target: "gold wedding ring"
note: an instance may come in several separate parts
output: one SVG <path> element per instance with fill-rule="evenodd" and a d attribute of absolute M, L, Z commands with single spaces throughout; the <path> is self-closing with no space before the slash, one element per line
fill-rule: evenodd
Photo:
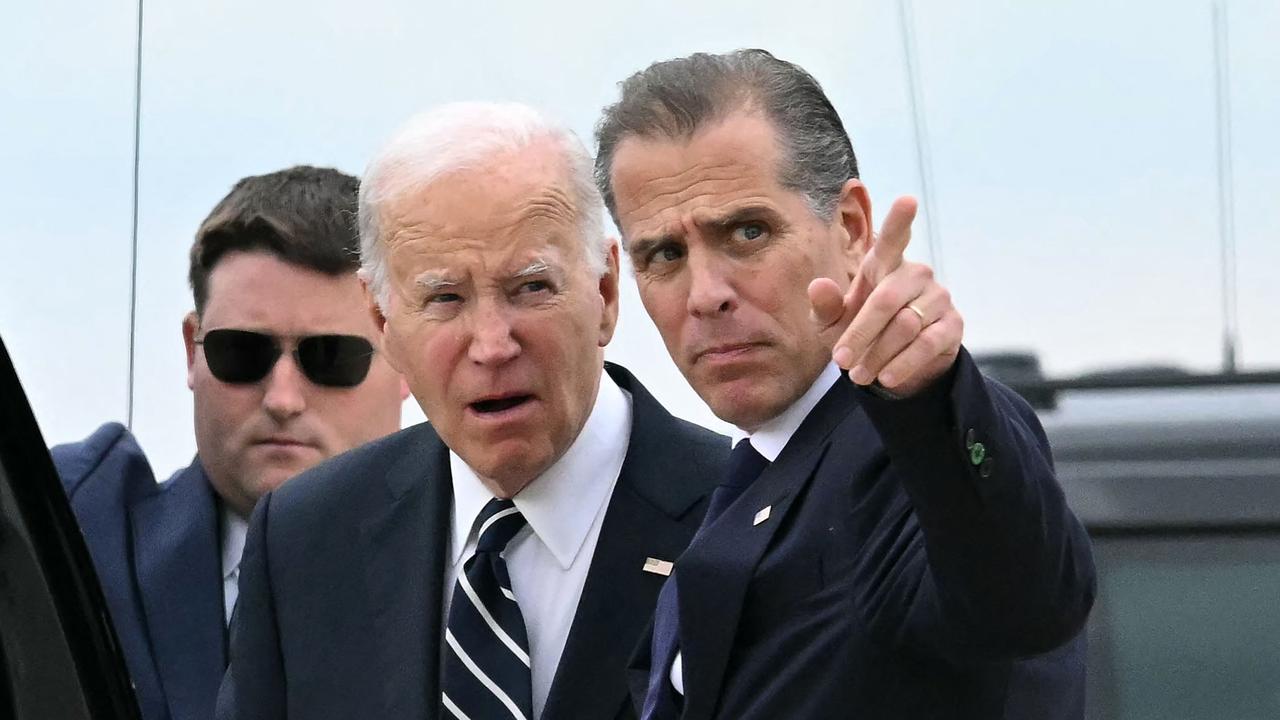
<path fill-rule="evenodd" d="M 920 330 L 923 331 L 927 324 L 924 313 L 917 307 L 913 304 L 908 303 L 905 307 L 917 315 L 921 324 Z"/>

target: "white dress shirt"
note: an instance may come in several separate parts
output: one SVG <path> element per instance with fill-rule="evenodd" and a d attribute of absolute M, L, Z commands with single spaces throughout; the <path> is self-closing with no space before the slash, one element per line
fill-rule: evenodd
<path fill-rule="evenodd" d="M 804 420 L 827 392 L 841 376 L 839 368 L 833 363 L 828 364 L 807 391 L 783 412 L 761 425 L 753 434 L 735 427 L 731 433 L 733 445 L 744 439 L 748 440 L 756 451 L 771 463 L 775 461 Z M 684 695 L 682 653 L 677 652 L 669 674 L 672 684 L 680 694 Z"/>
<path fill-rule="evenodd" d="M 632 418 L 632 399 L 603 372 L 595 404 L 581 432 L 563 456 L 512 499 L 529 524 L 513 537 L 503 554 L 515 594 L 525 623 L 530 646 L 533 716 L 540 717 L 573 621 L 613 489 L 620 474 L 629 441 Z M 450 555 L 444 578 L 444 603 L 446 623 L 456 580 L 466 560 L 474 555 L 477 542 L 475 519 L 493 496 L 472 469 L 450 451 L 453 498 Z"/>
<path fill-rule="evenodd" d="M 239 566 L 245 545 L 248 527 L 246 520 L 224 505 L 221 510 L 222 568 L 225 622 L 229 626 L 234 606 L 238 596 Z"/>

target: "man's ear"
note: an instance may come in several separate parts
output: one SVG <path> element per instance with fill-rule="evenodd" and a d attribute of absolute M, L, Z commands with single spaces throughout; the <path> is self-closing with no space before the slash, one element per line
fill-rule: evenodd
<path fill-rule="evenodd" d="M 187 364 L 187 382 L 189 389 L 194 389 L 195 374 L 194 376 L 196 346 L 195 341 L 199 326 L 199 319 L 194 311 L 187 313 L 182 322 L 182 332 L 185 348 Z"/>
<path fill-rule="evenodd" d="M 841 253 L 845 259 L 850 279 L 856 274 L 861 262 L 874 243 L 870 196 L 865 185 L 857 178 L 846 181 L 841 190 L 833 220 L 840 226 L 841 246 Z"/>
<path fill-rule="evenodd" d="M 358 273 L 358 278 L 367 309 L 374 324 L 376 332 L 380 336 L 385 335 L 386 318 L 379 303 L 363 273 Z"/>
<path fill-rule="evenodd" d="M 369 314 L 375 329 L 375 340 L 378 352 L 398 374 L 402 372 L 398 366 L 393 354 L 388 352 L 387 331 L 387 319 L 379 302 L 362 271 L 358 277 Z"/>
<path fill-rule="evenodd" d="M 606 258 L 606 267 L 604 275 L 599 278 L 599 292 L 602 302 L 602 314 L 600 328 L 599 347 L 605 347 L 611 340 L 616 329 L 619 312 L 619 294 L 620 290 L 619 263 L 619 245 L 616 238 L 610 238 L 608 252 Z"/>

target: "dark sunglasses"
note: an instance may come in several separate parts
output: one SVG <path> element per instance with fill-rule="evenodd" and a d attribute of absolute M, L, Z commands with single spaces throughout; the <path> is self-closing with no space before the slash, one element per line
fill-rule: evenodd
<path fill-rule="evenodd" d="M 222 382 L 240 384 L 258 382 L 271 372 L 283 351 L 280 338 L 264 333 L 235 329 L 214 329 L 207 332 L 194 343 L 203 346 L 206 362 L 213 376 Z M 337 387 L 355 387 L 367 377 L 374 351 L 372 344 L 362 336 L 336 335 L 299 336 L 293 347 L 292 356 L 304 375 L 315 385 Z"/>

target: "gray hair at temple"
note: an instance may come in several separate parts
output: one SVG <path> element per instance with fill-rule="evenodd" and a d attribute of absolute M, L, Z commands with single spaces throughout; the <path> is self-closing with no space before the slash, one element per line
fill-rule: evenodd
<path fill-rule="evenodd" d="M 760 49 L 745 49 L 723 54 L 700 53 L 652 64 L 621 82 L 621 98 L 605 109 L 595 131 L 598 148 L 595 169 L 595 181 L 615 222 L 617 209 L 611 181 L 613 158 L 619 144 L 628 137 L 687 139 L 700 129 L 741 110 L 759 110 L 774 124 L 782 151 L 778 179 L 783 186 L 803 195 L 814 214 L 827 219 L 834 212 L 844 182 L 859 175 L 851 142 L 838 114 L 818 83 L 806 70 Z"/>
<path fill-rule="evenodd" d="M 380 308 L 386 311 L 390 291 L 381 211 L 391 202 L 450 173 L 476 167 L 495 154 L 518 150 L 547 137 L 560 144 L 569 170 L 571 188 L 587 264 L 599 276 L 605 275 L 610 242 L 603 231 L 603 202 L 593 181 L 591 156 L 576 134 L 527 105 L 516 103 L 449 103 L 411 118 L 375 156 L 366 169 L 359 191 L 358 220 L 361 244 L 361 276 L 367 283 Z"/>

